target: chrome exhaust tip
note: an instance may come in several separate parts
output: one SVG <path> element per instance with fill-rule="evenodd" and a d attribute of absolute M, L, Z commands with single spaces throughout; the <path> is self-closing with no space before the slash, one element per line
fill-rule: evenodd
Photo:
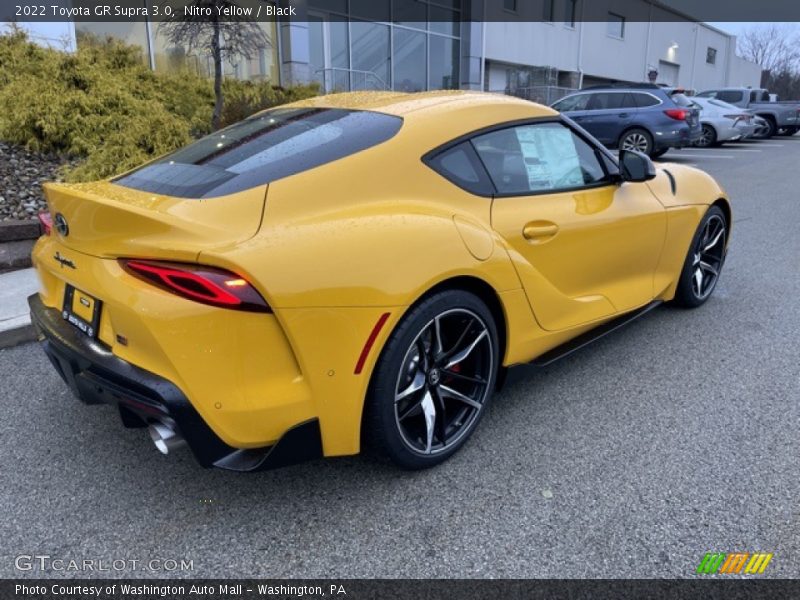
<path fill-rule="evenodd" d="M 162 423 L 156 423 L 150 425 L 148 429 L 151 439 L 156 447 L 162 454 L 167 455 L 171 452 L 176 450 L 186 443 L 184 439 L 172 428 Z"/>

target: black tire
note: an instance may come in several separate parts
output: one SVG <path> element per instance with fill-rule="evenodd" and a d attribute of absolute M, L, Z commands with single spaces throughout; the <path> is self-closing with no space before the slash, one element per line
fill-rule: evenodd
<path fill-rule="evenodd" d="M 623 133 L 620 138 L 618 145 L 619 149 L 630 149 L 639 151 L 651 157 L 654 150 L 654 145 L 652 135 L 646 130 L 639 128 L 633 128 Z"/>
<path fill-rule="evenodd" d="M 654 158 L 658 158 L 662 156 L 668 152 L 670 148 L 669 147 L 667 148 L 663 148 L 658 150 L 654 150 L 651 154 L 650 157 L 656 159 Z"/>
<path fill-rule="evenodd" d="M 776 135 L 778 131 L 778 127 L 773 117 L 762 117 L 766 120 L 768 128 L 767 132 L 764 134 L 763 138 L 766 139 L 770 138 Z"/>
<path fill-rule="evenodd" d="M 693 143 L 697 147 L 711 147 L 717 145 L 717 135 L 716 131 L 713 126 L 706 124 L 702 124 L 702 137 Z"/>
<path fill-rule="evenodd" d="M 381 353 L 370 383 L 365 405 L 362 434 L 366 447 L 383 458 L 387 458 L 399 466 L 411 470 L 428 468 L 443 462 L 460 449 L 473 432 L 488 407 L 494 389 L 499 368 L 499 340 L 495 322 L 488 307 L 474 294 L 459 290 L 447 290 L 435 294 L 423 300 L 405 315 L 390 337 Z"/>
<path fill-rule="evenodd" d="M 718 206 L 712 206 L 708 210 L 701 221 L 693 238 L 683 266 L 674 300 L 676 305 L 688 308 L 695 308 L 705 303 L 712 294 L 716 286 L 723 267 L 727 248 L 728 225 L 723 211 Z"/>

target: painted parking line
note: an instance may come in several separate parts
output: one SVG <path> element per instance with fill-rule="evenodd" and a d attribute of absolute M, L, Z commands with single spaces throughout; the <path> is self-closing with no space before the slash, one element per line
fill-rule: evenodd
<path fill-rule="evenodd" d="M 729 147 L 726 143 L 725 150 L 731 150 L 737 153 L 762 153 L 764 150 L 749 149 L 745 149 L 740 147 L 730 146 Z"/>
<path fill-rule="evenodd" d="M 702 158 L 725 159 L 733 159 L 737 157 L 730 155 L 719 155 L 699 153 L 693 153 L 686 156 L 695 159 Z M 674 158 L 678 158 L 677 154 Z"/>

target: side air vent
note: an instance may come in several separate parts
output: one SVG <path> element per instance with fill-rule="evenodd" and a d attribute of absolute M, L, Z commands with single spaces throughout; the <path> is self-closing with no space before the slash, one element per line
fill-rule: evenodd
<path fill-rule="evenodd" d="M 677 186 L 676 181 L 674 177 L 669 170 L 665 169 L 662 169 L 669 179 L 673 196 L 675 196 L 677 191 Z"/>

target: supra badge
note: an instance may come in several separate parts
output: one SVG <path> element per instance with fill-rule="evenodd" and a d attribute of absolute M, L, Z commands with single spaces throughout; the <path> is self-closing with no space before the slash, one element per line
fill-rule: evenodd
<path fill-rule="evenodd" d="M 60 264 L 62 268 L 64 267 L 68 267 L 72 269 L 76 269 L 74 262 L 61 255 L 57 250 L 53 258 Z"/>

